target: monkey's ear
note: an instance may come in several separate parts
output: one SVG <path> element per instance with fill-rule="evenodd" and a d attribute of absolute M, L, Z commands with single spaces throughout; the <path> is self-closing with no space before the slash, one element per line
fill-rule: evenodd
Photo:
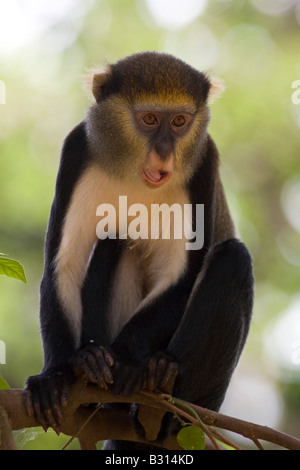
<path fill-rule="evenodd" d="M 106 85 L 108 81 L 109 71 L 107 68 L 106 70 L 104 70 L 94 74 L 93 78 L 92 87 L 92 92 L 97 102 L 98 102 L 103 95 L 105 90 L 105 85 Z"/>
<path fill-rule="evenodd" d="M 93 69 L 89 70 L 87 74 L 83 76 L 83 87 L 90 97 L 93 95 L 97 102 L 98 102 L 103 95 L 104 94 L 105 86 L 108 81 L 109 71 L 110 73 L 109 67 L 101 69 Z"/>
<path fill-rule="evenodd" d="M 226 88 L 225 84 L 223 80 L 218 78 L 210 78 L 209 80 L 211 85 L 208 94 L 207 102 L 210 104 L 214 102 L 218 97 L 220 97 L 223 92 Z"/>

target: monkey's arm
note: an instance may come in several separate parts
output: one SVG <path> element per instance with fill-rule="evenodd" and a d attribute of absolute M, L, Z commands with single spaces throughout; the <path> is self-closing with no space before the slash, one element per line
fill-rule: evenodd
<path fill-rule="evenodd" d="M 61 415 L 60 408 L 65 400 L 66 392 L 73 377 L 70 366 L 70 362 L 76 349 L 75 340 L 58 293 L 56 265 L 56 257 L 61 243 L 63 222 L 68 209 L 74 188 L 82 171 L 87 162 L 88 155 L 84 125 L 80 124 L 70 133 L 65 142 L 62 150 L 61 161 L 56 184 L 55 195 L 51 209 L 45 245 L 45 268 L 40 290 L 40 317 L 44 354 L 44 364 L 42 372 L 36 376 L 29 377 L 27 381 L 27 409 L 30 414 L 34 413 L 45 428 L 51 426 L 56 429 L 61 421 Z"/>

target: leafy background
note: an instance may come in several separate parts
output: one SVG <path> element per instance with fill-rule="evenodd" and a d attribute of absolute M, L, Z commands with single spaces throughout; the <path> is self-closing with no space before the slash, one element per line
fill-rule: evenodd
<path fill-rule="evenodd" d="M 256 280 L 256 292 L 253 322 L 247 346 L 231 384 L 222 411 L 237 417 L 274 427 L 299 437 L 300 405 L 300 180 L 299 145 L 300 105 L 292 103 L 292 83 L 300 78 L 300 0 L 187 0 L 183 1 L 151 0 L 51 0 L 11 0 L 0 2 L 0 103 L 0 131 L 0 251 L 22 263 L 25 268 L 27 284 L 1 276 L 0 337 L 6 348 L 6 364 L 0 364 L 0 373 L 11 387 L 22 388 L 27 376 L 38 373 L 42 366 L 42 354 L 38 318 L 38 288 L 43 268 L 43 243 L 59 160 L 60 149 L 65 136 L 84 116 L 90 100 L 81 88 L 81 77 L 88 68 L 114 61 L 129 54 L 144 50 L 166 51 L 179 57 L 199 69 L 224 79 L 227 86 L 225 93 L 212 107 L 210 131 L 218 146 L 222 160 L 222 175 L 230 205 L 240 235 L 248 246 L 253 257 Z M 58 448 L 59 438 L 42 435 L 33 431 L 31 444 L 26 442 L 25 447 Z"/>

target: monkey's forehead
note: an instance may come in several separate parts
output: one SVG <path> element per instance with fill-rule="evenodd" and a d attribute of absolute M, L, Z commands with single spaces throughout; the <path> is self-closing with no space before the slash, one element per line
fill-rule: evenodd
<path fill-rule="evenodd" d="M 116 63 L 109 66 L 107 76 L 108 82 L 115 91 L 120 91 L 132 99 L 136 97 L 141 99 L 145 96 L 157 96 L 168 103 L 174 99 L 184 101 L 201 101 L 206 100 L 210 86 L 210 81 L 206 75 L 180 60 L 170 55 L 153 52 L 146 52 L 127 57 Z"/>
<path fill-rule="evenodd" d="M 186 112 L 196 112 L 207 99 L 208 93 L 202 93 L 200 88 L 192 92 L 192 90 L 188 91 L 179 87 L 177 88 L 173 88 L 165 86 L 158 88 L 153 86 L 145 87 L 145 88 L 133 83 L 131 87 L 127 87 L 125 83 L 119 89 L 115 89 L 112 93 L 113 95 L 121 97 L 127 101 L 128 103 L 136 108 L 146 108 L 150 110 L 153 109 L 177 109 L 182 108 L 182 111 L 186 110 Z"/>
<path fill-rule="evenodd" d="M 180 112 L 190 114 L 195 114 L 198 108 L 194 100 L 189 96 L 183 94 L 179 94 L 165 93 L 164 95 L 158 94 L 160 95 L 148 93 L 139 95 L 132 103 L 136 111 L 161 112 Z"/>

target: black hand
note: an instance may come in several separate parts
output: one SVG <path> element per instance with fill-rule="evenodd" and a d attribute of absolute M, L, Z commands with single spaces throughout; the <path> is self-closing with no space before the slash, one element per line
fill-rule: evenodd
<path fill-rule="evenodd" d="M 148 361 L 147 366 L 145 383 L 143 388 L 149 391 L 154 391 L 156 388 L 167 393 L 172 394 L 175 381 L 178 374 L 178 366 L 174 359 L 162 352 L 156 352 Z"/>
<path fill-rule="evenodd" d="M 70 366 L 67 366 L 48 371 L 36 376 L 29 377 L 26 385 L 24 399 L 25 397 L 25 405 L 29 416 L 35 416 L 37 420 L 47 432 L 48 427 L 52 427 L 59 435 L 61 425 L 63 421 L 62 407 L 66 406 L 67 402 L 67 398 L 70 387 L 74 380 L 74 375 Z"/>
<path fill-rule="evenodd" d="M 106 390 L 108 389 L 108 385 L 113 383 L 113 377 L 111 368 L 114 364 L 114 360 L 110 353 L 103 347 L 91 343 L 85 347 L 78 351 L 73 362 L 73 369 L 76 375 L 83 375 L 89 382 L 96 383 L 101 388 Z"/>

